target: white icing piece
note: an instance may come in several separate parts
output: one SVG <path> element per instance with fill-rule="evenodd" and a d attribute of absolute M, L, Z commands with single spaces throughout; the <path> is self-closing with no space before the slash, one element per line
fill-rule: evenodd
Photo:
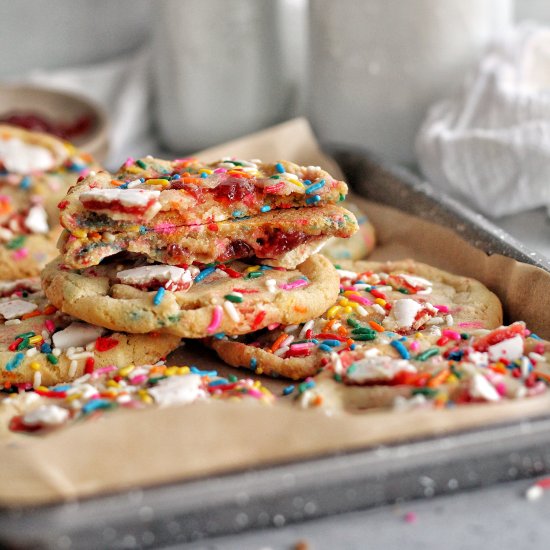
<path fill-rule="evenodd" d="M 33 303 L 22 300 L 15 299 L 17 300 L 11 300 L 1 303 L 0 304 L 0 314 L 7 320 L 18 318 L 27 313 L 29 313 L 37 309 L 37 305 Z"/>
<path fill-rule="evenodd" d="M 25 227 L 32 233 L 36 234 L 40 234 L 47 233 L 49 229 L 47 214 L 44 208 L 40 205 L 36 205 L 31 207 L 27 216 L 24 222 Z"/>
<path fill-rule="evenodd" d="M 470 395 L 473 397 L 495 402 L 500 400 L 500 395 L 492 384 L 488 381 L 486 377 L 479 373 L 475 373 L 471 379 L 470 388 Z"/>
<path fill-rule="evenodd" d="M 373 357 L 367 357 L 358 361 L 354 362 L 346 374 L 346 379 L 355 382 L 360 383 L 375 380 L 392 380 L 398 372 L 402 371 L 413 372 L 417 372 L 416 367 L 406 360 L 400 359 L 396 359 L 386 356 L 377 356 Z"/>
<path fill-rule="evenodd" d="M 522 357 L 524 350 L 524 341 L 520 334 L 493 345 L 488 348 L 489 357 L 491 361 L 498 361 L 501 357 L 509 361 L 513 361 Z"/>
<path fill-rule="evenodd" d="M 136 206 L 146 206 L 153 199 L 157 199 L 161 192 L 157 190 L 133 189 L 92 189 L 81 194 L 79 198 L 82 203 L 91 200 L 104 202 L 108 208 L 108 204 L 115 201 L 125 206 L 131 207 Z"/>
<path fill-rule="evenodd" d="M 162 380 L 152 388 L 148 390 L 155 402 L 161 406 L 168 406 L 178 404 L 190 404 L 198 399 L 207 397 L 206 393 L 202 388 L 201 376 L 196 374 L 190 374 L 183 376 L 174 376 L 166 378 Z"/>
<path fill-rule="evenodd" d="M 194 277 L 198 274 L 199 270 L 192 265 L 190 269 L 185 269 L 175 266 L 160 264 L 162 265 L 155 265 L 145 266 L 124 270 L 117 273 L 117 277 L 123 284 L 136 284 L 140 285 L 155 281 L 162 283 L 170 281 L 177 283 L 192 283 Z"/>
<path fill-rule="evenodd" d="M 399 329 L 411 328 L 414 323 L 417 313 L 422 309 L 422 305 L 415 301 L 409 298 L 396 300 L 392 309 L 392 315 Z"/>
<path fill-rule="evenodd" d="M 62 424 L 69 418 L 69 411 L 56 405 L 43 405 L 25 414 L 22 419 L 23 423 L 29 426 L 34 426 L 38 425 L 43 426 L 54 426 Z"/>
<path fill-rule="evenodd" d="M 358 274 L 355 272 L 349 270 L 337 269 L 338 275 L 339 273 L 340 278 L 352 279 L 356 279 Z"/>
<path fill-rule="evenodd" d="M 107 331 L 104 328 L 82 322 L 73 322 L 64 329 L 53 334 L 52 339 L 55 348 L 61 349 L 66 349 L 70 347 L 75 347 L 84 346 L 94 341 Z"/>
<path fill-rule="evenodd" d="M 27 174 L 37 171 L 45 171 L 53 169 L 56 164 L 55 158 L 47 148 L 26 143 L 18 138 L 12 138 L 8 139 L 0 139 L 0 160 L 8 171 L 19 174 Z"/>
<path fill-rule="evenodd" d="M 41 288 L 40 284 L 39 279 L 35 278 L 24 278 L 11 281 L 0 281 L 0 293 L 8 293 L 16 289 L 18 286 L 27 288 L 35 292 L 39 291 Z"/>

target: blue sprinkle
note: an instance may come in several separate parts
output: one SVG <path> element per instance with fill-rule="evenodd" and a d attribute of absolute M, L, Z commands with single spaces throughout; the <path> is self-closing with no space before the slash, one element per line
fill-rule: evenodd
<path fill-rule="evenodd" d="M 335 347 L 339 346 L 342 342 L 338 341 L 340 340 L 332 339 L 327 339 L 323 341 L 324 344 L 329 346 L 331 347 Z"/>
<path fill-rule="evenodd" d="M 144 235 L 147 231 L 147 227 L 142 225 L 139 230 L 140 234 Z"/>
<path fill-rule="evenodd" d="M 250 369 L 252 370 L 256 370 L 257 364 L 257 359 L 253 357 L 253 358 L 250 359 Z"/>
<path fill-rule="evenodd" d="M 232 212 L 232 216 L 235 217 L 241 217 L 243 216 L 243 212 L 240 210 L 235 210 Z"/>
<path fill-rule="evenodd" d="M 213 387 L 221 385 L 224 385 L 229 383 L 227 379 L 223 378 L 220 378 L 209 383 L 208 385 L 209 387 Z"/>
<path fill-rule="evenodd" d="M 213 337 L 218 340 L 220 340 L 224 338 L 225 337 L 225 333 L 224 332 L 215 333 Z"/>
<path fill-rule="evenodd" d="M 402 343 L 401 341 L 397 340 L 392 340 L 391 344 L 397 351 L 403 359 L 408 359 L 410 358 L 410 354 L 409 352 Z"/>
<path fill-rule="evenodd" d="M 180 175 L 179 174 L 176 174 L 172 175 L 170 179 L 172 180 L 176 180 L 180 179 Z"/>
<path fill-rule="evenodd" d="M 40 351 L 43 353 L 51 353 L 52 350 L 50 344 L 46 343 L 43 343 L 41 346 Z"/>
<path fill-rule="evenodd" d="M 289 385 L 284 388 L 282 393 L 285 397 L 286 396 L 290 394 L 295 390 L 295 386 L 293 385 Z"/>
<path fill-rule="evenodd" d="M 109 408 L 114 404 L 110 401 L 105 399 L 92 399 L 85 404 L 82 408 L 82 412 L 85 414 L 93 411 L 99 409 L 105 408 Z"/>
<path fill-rule="evenodd" d="M 542 338 L 535 334 L 536 333 L 532 333 L 528 336 L 536 340 L 542 341 Z"/>
<path fill-rule="evenodd" d="M 69 170 L 70 169 L 72 171 L 79 172 L 83 170 L 83 169 L 87 167 L 83 164 L 81 164 L 73 162 L 70 166 Z"/>
<path fill-rule="evenodd" d="M 17 368 L 23 360 L 24 358 L 24 354 L 20 352 L 10 359 L 6 365 L 5 369 L 8 371 L 11 371 Z"/>
<path fill-rule="evenodd" d="M 67 390 L 71 388 L 72 386 L 69 384 L 64 384 L 66 385 L 62 385 L 50 388 L 52 391 L 57 392 L 62 392 Z"/>
<path fill-rule="evenodd" d="M 127 189 L 128 187 L 129 182 L 123 184 L 118 187 L 120 189 Z"/>
<path fill-rule="evenodd" d="M 31 180 L 29 176 L 24 176 L 20 183 L 20 187 L 25 190 L 29 188 L 31 185 Z"/>
<path fill-rule="evenodd" d="M 157 291 L 153 300 L 154 305 L 156 306 L 160 305 L 166 292 L 164 287 L 160 287 Z"/>
<path fill-rule="evenodd" d="M 311 197 L 308 197 L 306 200 L 306 204 L 314 204 L 320 201 L 321 199 L 320 195 L 315 195 Z"/>
<path fill-rule="evenodd" d="M 203 376 L 217 376 L 218 374 L 216 370 L 210 371 L 203 371 L 199 370 L 196 366 L 191 366 L 190 370 L 192 374 L 197 374 Z"/>
<path fill-rule="evenodd" d="M 204 179 L 208 178 L 208 174 L 205 172 L 201 172 L 200 176 L 203 180 Z"/>
<path fill-rule="evenodd" d="M 318 346 L 318 349 L 323 351 L 330 352 L 332 351 L 332 348 L 330 346 L 323 343 Z"/>
<path fill-rule="evenodd" d="M 275 166 L 276 169 L 278 173 L 285 173 L 285 169 L 281 163 L 277 163 Z"/>
<path fill-rule="evenodd" d="M 319 181 L 319 182 L 309 186 L 306 189 L 306 194 L 310 195 L 323 188 L 325 184 L 325 180 L 324 179 Z"/>
<path fill-rule="evenodd" d="M 311 185 L 311 181 L 308 179 L 309 180 L 304 180 L 304 182 L 303 182 L 305 186 L 307 186 Z"/>
<path fill-rule="evenodd" d="M 356 344 L 354 343 L 350 345 L 350 350 L 352 351 L 356 349 Z"/>
<path fill-rule="evenodd" d="M 201 281 L 214 272 L 216 268 L 214 267 L 207 267 L 199 273 L 196 277 L 194 282 L 197 283 Z"/>
<path fill-rule="evenodd" d="M 261 271 L 271 270 L 275 269 L 273 267 L 265 265 L 261 265 L 260 268 Z"/>
<path fill-rule="evenodd" d="M 271 209 L 272 208 L 268 205 L 263 205 L 265 206 L 262 206 L 260 210 L 262 211 L 260 212 L 266 213 L 264 212 L 269 212 Z"/>

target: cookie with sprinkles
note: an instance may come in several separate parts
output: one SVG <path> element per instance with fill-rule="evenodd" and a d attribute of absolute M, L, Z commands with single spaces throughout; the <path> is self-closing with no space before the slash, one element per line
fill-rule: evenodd
<path fill-rule="evenodd" d="M 215 371 L 201 370 L 195 366 L 168 366 L 162 361 L 154 364 L 129 364 L 116 362 L 88 373 L 71 382 L 48 387 L 39 385 L 33 392 L 15 394 L 0 402 L 0 406 L 11 411 L 10 430 L 20 432 L 48 431 L 96 416 L 100 413 L 119 409 L 142 409 L 148 407 L 180 406 L 210 399 L 234 402 L 250 401 L 270 405 L 274 403 L 276 397 L 257 380 L 239 378 L 233 374 L 223 378 Z"/>
<path fill-rule="evenodd" d="M 335 234 L 343 241 L 355 233 L 357 226 L 354 215 L 341 207 L 329 205 L 313 209 L 295 208 L 275 211 L 247 218 L 228 220 L 216 223 L 177 227 L 170 224 L 158 224 L 153 232 L 142 226 L 138 226 L 132 231 L 109 233 L 107 238 L 98 234 L 91 239 L 89 235 L 78 238 L 65 230 L 59 244 L 64 262 L 72 267 L 81 268 L 97 265 L 103 259 L 123 251 L 141 254 L 154 261 L 174 265 L 190 264 L 194 262 L 208 263 L 217 261 L 223 262 L 252 257 L 270 265 L 293 269 L 319 250 Z"/>
<path fill-rule="evenodd" d="M 91 373 L 112 363 L 138 363 L 156 361 L 164 357 L 179 346 L 180 340 L 177 336 L 153 334 L 145 335 L 133 335 L 114 332 L 81 321 L 58 311 L 56 307 L 50 304 L 41 289 L 39 278 L 0 282 L 0 382 L 5 389 L 15 387 L 24 389 L 68 381 L 87 373 Z"/>
<path fill-rule="evenodd" d="M 451 341 L 449 334 L 456 335 L 469 328 L 492 329 L 502 324 L 502 309 L 499 299 L 481 283 L 472 279 L 451 274 L 424 264 L 408 260 L 399 262 L 349 262 L 350 269 L 339 269 L 340 283 L 340 294 L 323 315 L 299 325 L 283 326 L 234 339 L 230 338 L 213 339 L 208 342 L 222 359 L 231 366 L 249 368 L 266 374 L 279 375 L 298 380 L 316 374 L 330 358 L 355 349 L 390 348 L 400 357 L 427 351 L 422 348 Z"/>
<path fill-rule="evenodd" d="M 346 410 L 351 411 L 392 406 L 402 410 L 417 407 L 439 408 L 474 403 L 490 403 L 536 396 L 546 392 L 550 383 L 550 344 L 530 332 L 522 321 L 492 330 L 468 329 L 460 333 L 446 329 L 438 340 L 426 339 L 421 331 L 416 350 L 405 357 L 389 345 L 367 349 L 361 348 L 331 355 L 321 371 L 301 394 L 295 394 L 302 407 L 320 406 L 330 411 Z"/>
<path fill-rule="evenodd" d="M 81 270 L 71 270 L 62 264 L 59 259 L 49 264 L 41 275 L 47 297 L 61 310 L 91 323 L 109 328 L 134 333 L 162 332 L 190 338 L 200 338 L 219 333 L 242 334 L 280 323 L 299 323 L 322 314 L 334 301 L 338 295 L 339 277 L 329 260 L 318 254 L 310 257 L 294 270 L 236 261 L 226 264 L 180 267 L 161 264 L 146 264 L 142 257 L 113 257 L 96 266 Z"/>
<path fill-rule="evenodd" d="M 358 225 L 358 231 L 348 238 L 331 237 L 323 247 L 321 253 L 336 263 L 343 260 L 359 260 L 364 259 L 374 250 L 376 243 L 376 237 L 375 228 L 369 220 L 367 215 L 353 202 L 347 201 L 341 205 L 349 210 L 355 215 Z"/>
<path fill-rule="evenodd" d="M 90 170 L 99 168 L 90 156 L 79 151 L 68 143 L 48 135 L 6 125 L 0 125 L 0 280 L 11 280 L 16 278 L 37 276 L 46 263 L 57 255 L 56 244 L 60 231 L 57 203 L 65 196 L 69 187 L 74 184 L 79 176 L 89 175 Z"/>

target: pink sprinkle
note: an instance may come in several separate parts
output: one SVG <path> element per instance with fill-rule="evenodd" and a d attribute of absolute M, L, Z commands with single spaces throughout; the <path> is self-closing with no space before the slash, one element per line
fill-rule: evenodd
<path fill-rule="evenodd" d="M 176 227 L 175 224 L 167 222 L 157 224 L 154 228 L 154 231 L 158 233 L 163 233 L 167 234 L 172 232 L 175 227 Z"/>
<path fill-rule="evenodd" d="M 274 330 L 280 326 L 280 323 L 272 323 L 267 326 L 268 330 Z"/>
<path fill-rule="evenodd" d="M 290 290 L 310 285 L 308 281 L 304 279 L 298 279 L 289 283 L 280 283 L 279 287 L 284 290 Z"/>
<path fill-rule="evenodd" d="M 446 329 L 442 331 L 442 335 L 454 340 L 461 340 L 461 336 L 460 333 L 454 330 L 448 329 Z"/>
<path fill-rule="evenodd" d="M 227 172 L 227 169 L 222 167 L 215 169 L 214 172 L 216 174 L 223 173 Z"/>
<path fill-rule="evenodd" d="M 545 350 L 545 345 L 542 343 L 537 343 L 534 349 L 535 353 L 537 353 L 541 355 L 544 354 Z"/>
<path fill-rule="evenodd" d="M 409 349 L 414 352 L 417 352 L 420 348 L 420 344 L 418 341 L 414 340 L 412 341 L 411 341 L 409 345 Z"/>
<path fill-rule="evenodd" d="M 247 395 L 254 397 L 259 398 L 263 397 L 263 393 L 258 390 L 254 388 L 249 388 L 247 391 Z"/>
<path fill-rule="evenodd" d="M 131 384 L 136 385 L 138 385 L 146 381 L 148 378 L 146 374 L 141 374 L 135 376 L 129 380 Z"/>
<path fill-rule="evenodd" d="M 303 342 L 305 343 L 300 343 L 292 345 L 291 346 L 292 349 L 297 351 L 311 348 L 315 346 L 316 345 L 312 342 Z"/>
<path fill-rule="evenodd" d="M 86 167 L 79 171 L 79 176 L 85 177 L 89 175 L 91 171 L 90 168 L 91 167 Z"/>
<path fill-rule="evenodd" d="M 417 515 L 413 512 L 407 512 L 404 517 L 404 521 L 407 523 L 415 523 L 417 520 Z"/>
<path fill-rule="evenodd" d="M 434 305 L 435 308 L 442 313 L 449 313 L 450 310 L 448 306 L 440 304 L 438 305 Z"/>
<path fill-rule="evenodd" d="M 135 161 L 136 160 L 132 157 L 128 157 L 123 166 L 126 168 L 132 165 Z"/>
<path fill-rule="evenodd" d="M 55 324 L 52 319 L 47 319 L 44 324 L 45 324 L 45 327 L 48 332 L 53 333 L 55 329 Z"/>
<path fill-rule="evenodd" d="M 118 368 L 114 365 L 108 365 L 108 366 L 94 370 L 92 374 L 91 372 L 91 377 L 96 377 L 102 374 L 104 374 L 110 372 L 117 369 Z"/>
<path fill-rule="evenodd" d="M 505 383 L 501 381 L 495 384 L 493 385 L 500 396 L 505 396 L 507 392 Z"/>
<path fill-rule="evenodd" d="M 20 260 L 25 258 L 28 257 L 29 251 L 26 247 L 24 247 L 15 251 L 12 256 L 15 260 Z"/>
<path fill-rule="evenodd" d="M 222 306 L 216 305 L 213 310 L 212 317 L 210 324 L 207 328 L 207 332 L 210 334 L 214 333 L 218 329 L 221 324 L 223 312 Z"/>
<path fill-rule="evenodd" d="M 364 297 L 357 295 L 350 295 L 346 297 L 351 301 L 367 306 L 368 306 L 372 305 L 372 301 L 371 301 L 365 297 Z"/>
<path fill-rule="evenodd" d="M 483 328 L 483 323 L 479 321 L 473 321 L 471 322 L 465 322 L 459 323 L 460 328 L 461 327 L 468 328 Z"/>

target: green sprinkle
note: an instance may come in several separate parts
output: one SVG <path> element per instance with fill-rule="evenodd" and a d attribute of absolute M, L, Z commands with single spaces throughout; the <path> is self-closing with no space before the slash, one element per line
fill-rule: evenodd
<path fill-rule="evenodd" d="M 416 395 L 420 394 L 425 396 L 428 397 L 433 397 L 438 394 L 438 390 L 436 389 L 425 387 L 421 387 L 423 388 L 416 388 L 412 391 L 412 395 Z"/>
<path fill-rule="evenodd" d="M 404 288 L 399 288 L 398 291 L 403 294 L 408 294 L 410 293 L 408 289 Z"/>
<path fill-rule="evenodd" d="M 353 335 L 353 339 L 359 341 L 370 341 L 376 339 L 376 333 L 374 330 L 373 333 L 361 334 Z"/>
<path fill-rule="evenodd" d="M 27 349 L 28 346 L 29 348 L 29 338 L 27 337 L 28 338 L 24 338 L 22 342 L 21 341 L 17 347 L 17 351 L 21 351 Z"/>
<path fill-rule="evenodd" d="M 348 317 L 347 320 L 347 324 L 352 327 L 355 328 L 361 328 L 361 324 L 355 319 L 352 317 Z"/>
<path fill-rule="evenodd" d="M 243 302 L 243 298 L 241 296 L 237 296 L 232 294 L 228 294 L 223 297 L 227 300 L 234 303 L 239 303 Z"/>
<path fill-rule="evenodd" d="M 450 368 L 451 371 L 453 375 L 460 379 L 462 378 L 462 374 L 457 370 L 455 365 L 453 363 Z"/>
<path fill-rule="evenodd" d="M 139 159 L 135 162 L 140 168 L 145 169 L 147 168 L 147 165 L 143 160 Z"/>
<path fill-rule="evenodd" d="M 334 380 L 338 382 L 341 382 L 342 380 L 342 376 L 339 374 L 335 374 L 334 376 Z"/>
<path fill-rule="evenodd" d="M 434 356 L 439 354 L 439 348 L 430 348 L 425 351 L 419 354 L 415 357 L 416 360 L 421 361 L 425 361 L 430 358 Z"/>
<path fill-rule="evenodd" d="M 15 338 L 17 339 L 18 338 L 27 339 L 32 337 L 35 336 L 35 332 L 31 331 L 17 335 Z"/>
<path fill-rule="evenodd" d="M 51 353 L 50 353 L 46 355 L 48 361 L 52 364 L 58 364 L 58 358 L 54 355 Z"/>
<path fill-rule="evenodd" d="M 263 274 L 263 272 L 259 271 L 254 271 L 256 272 L 251 272 L 247 274 L 246 278 L 249 279 L 254 279 L 262 276 Z"/>
<path fill-rule="evenodd" d="M 354 364 L 350 365 L 348 369 L 346 374 L 352 374 L 357 368 L 357 364 L 353 363 Z"/>
<path fill-rule="evenodd" d="M 341 194 L 339 196 L 339 202 L 341 202 L 345 200 L 345 195 Z"/>
<path fill-rule="evenodd" d="M 358 327 L 353 329 L 352 332 L 353 335 L 372 334 L 376 335 L 376 331 L 372 329 L 366 327 L 358 326 Z"/>
<path fill-rule="evenodd" d="M 231 373 L 228 377 L 229 382 L 233 383 L 238 381 L 238 377 L 236 375 L 232 374 Z"/>
<path fill-rule="evenodd" d="M 25 242 L 25 236 L 21 235 L 16 237 L 7 243 L 6 246 L 8 249 L 15 250 L 22 248 Z"/>

